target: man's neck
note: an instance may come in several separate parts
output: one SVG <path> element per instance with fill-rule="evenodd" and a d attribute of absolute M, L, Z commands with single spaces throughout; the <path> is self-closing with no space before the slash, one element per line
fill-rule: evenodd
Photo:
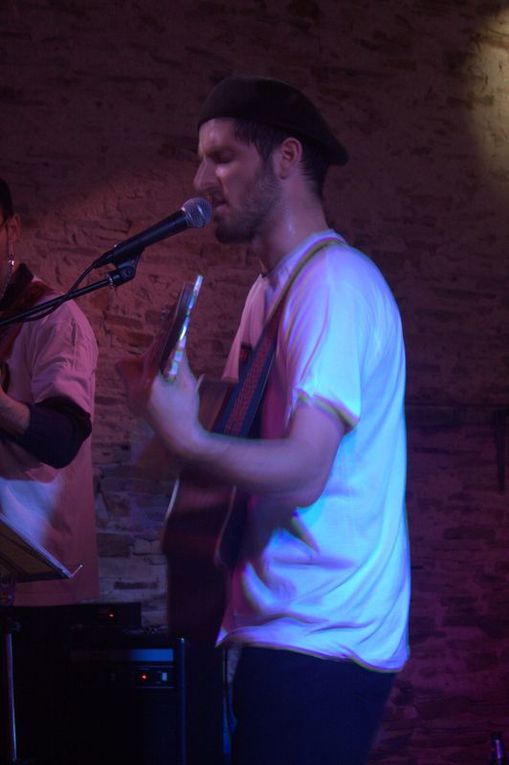
<path fill-rule="evenodd" d="M 255 238 L 250 244 L 249 250 L 261 261 L 264 271 L 269 272 L 290 252 L 309 236 L 328 227 L 321 204 L 317 203 L 309 206 L 295 206 L 278 209 L 267 226 Z"/>

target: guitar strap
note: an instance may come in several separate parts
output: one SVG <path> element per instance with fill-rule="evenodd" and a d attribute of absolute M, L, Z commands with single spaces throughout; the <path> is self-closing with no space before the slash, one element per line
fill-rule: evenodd
<path fill-rule="evenodd" d="M 286 283 L 280 296 L 265 325 L 260 338 L 249 358 L 241 369 L 238 381 L 234 387 L 214 427 L 214 432 L 240 437 L 248 437 L 262 399 L 274 357 L 276 345 L 278 329 L 286 298 L 292 285 L 309 261 L 321 250 L 333 244 L 342 244 L 342 240 L 336 236 L 328 236 L 310 247 L 304 254 Z"/>

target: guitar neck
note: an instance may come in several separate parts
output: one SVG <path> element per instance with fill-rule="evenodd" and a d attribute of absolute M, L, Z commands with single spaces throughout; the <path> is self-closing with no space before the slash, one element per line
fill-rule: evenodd
<path fill-rule="evenodd" d="M 178 367 L 183 354 L 192 311 L 196 303 L 203 279 L 202 275 L 198 275 L 193 284 L 185 284 L 180 293 L 179 297 L 171 323 L 163 337 L 159 352 L 158 369 L 167 378 L 174 379 L 178 371 Z"/>

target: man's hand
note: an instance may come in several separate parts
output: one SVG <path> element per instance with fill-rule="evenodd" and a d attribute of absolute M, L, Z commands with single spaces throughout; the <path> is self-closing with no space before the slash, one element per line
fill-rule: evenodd
<path fill-rule="evenodd" d="M 177 375 L 173 382 L 168 382 L 159 373 L 154 379 L 145 409 L 146 417 L 154 429 L 159 435 L 170 450 L 179 456 L 188 459 L 196 456 L 196 450 L 204 432 L 198 418 L 199 412 L 199 398 L 196 381 L 189 367 L 185 352 L 180 362 Z"/>
<path fill-rule="evenodd" d="M 193 456 L 195 448 L 203 430 L 198 420 L 199 400 L 196 381 L 189 367 L 185 353 L 183 353 L 176 378 L 171 382 L 165 380 L 159 372 L 155 373 L 150 355 L 143 357 L 123 360 L 117 364 L 117 370 L 125 383 L 130 409 L 148 421 L 168 449 L 180 457 L 189 458 Z"/>

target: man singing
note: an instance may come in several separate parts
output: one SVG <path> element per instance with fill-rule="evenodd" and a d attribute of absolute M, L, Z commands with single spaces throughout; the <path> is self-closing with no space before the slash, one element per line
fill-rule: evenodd
<path fill-rule="evenodd" d="M 405 355 L 399 312 L 388 285 L 374 263 L 327 226 L 322 201 L 324 178 L 330 165 L 345 165 L 347 153 L 313 104 L 296 88 L 273 79 L 233 76 L 222 81 L 211 91 L 199 114 L 199 165 L 194 181 L 197 192 L 211 201 L 216 236 L 219 242 L 243 245 L 260 261 L 261 273 L 250 290 L 224 374 L 236 378 L 242 359 L 254 349 L 275 306 L 283 299 L 274 358 L 261 407 L 258 437 L 246 439 L 208 432 L 198 420 L 198 393 L 186 360 L 172 383 L 157 375 L 140 408 L 172 455 L 250 494 L 239 558 L 232 574 L 230 595 L 218 641 L 242 648 L 232 691 L 236 725 L 233 742 L 233 762 L 237 765 L 356 765 L 366 763 L 395 674 L 407 661 L 407 626 L 410 584 L 405 506 L 406 448 L 404 415 Z M 137 399 L 136 385 L 130 384 L 131 400 Z"/>

